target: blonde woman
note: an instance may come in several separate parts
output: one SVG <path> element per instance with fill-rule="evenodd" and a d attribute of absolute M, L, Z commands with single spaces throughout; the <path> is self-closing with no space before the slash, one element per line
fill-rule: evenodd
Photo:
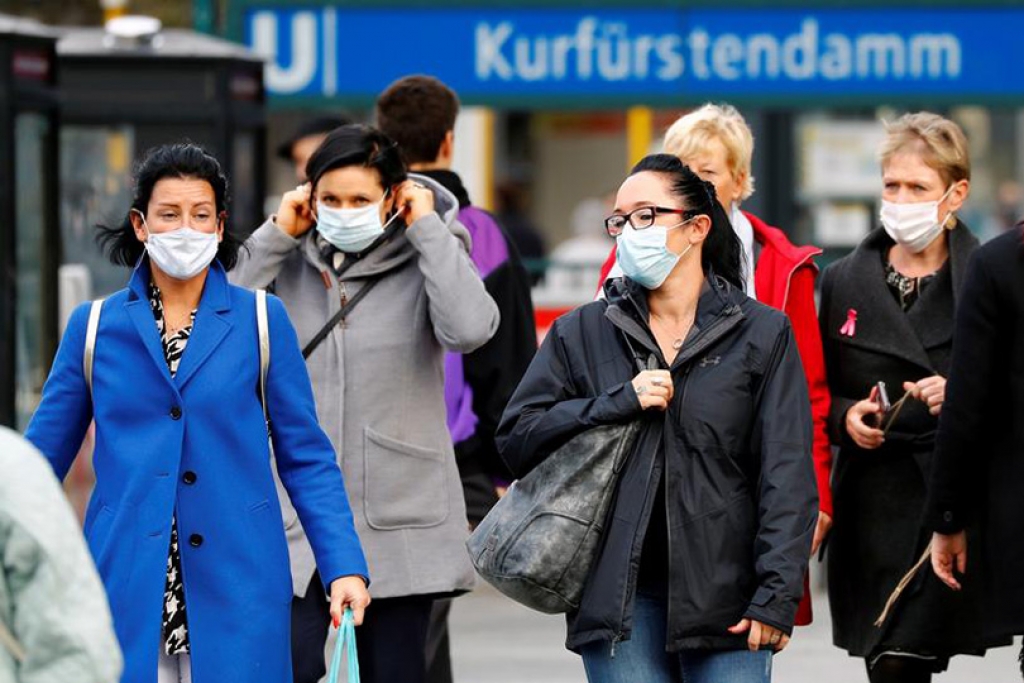
<path fill-rule="evenodd" d="M 813 552 L 817 552 L 832 523 L 832 502 L 829 484 L 832 458 L 826 426 L 829 412 L 829 398 L 814 296 L 818 269 L 813 260 L 822 250 L 809 246 L 795 247 L 781 230 L 769 225 L 756 216 L 740 209 L 740 204 L 754 193 L 754 180 L 751 167 L 754 141 L 750 128 L 736 109 L 729 105 L 707 104 L 675 121 L 666 133 L 663 151 L 679 158 L 701 178 L 712 183 L 743 248 L 743 277 L 746 293 L 760 302 L 786 313 L 790 319 L 806 377 L 811 400 L 814 430 L 813 454 L 820 503 Z M 807 625 L 812 618 L 810 596 L 806 591 L 796 618 L 796 625 Z M 616 256 L 614 250 L 602 274 L 602 281 L 619 273 L 618 265 L 613 268 Z"/>
<path fill-rule="evenodd" d="M 926 490 L 951 357 L 954 315 L 967 263 L 979 242 L 956 215 L 968 198 L 971 172 L 967 141 L 957 124 L 932 113 L 907 114 L 888 126 L 888 134 L 881 151 L 882 189 L 880 220 L 883 226 L 868 235 L 855 251 L 827 269 L 822 278 L 821 324 L 832 404 L 830 432 L 839 450 L 833 484 L 836 517 L 829 554 L 829 594 L 834 623 L 834 643 L 854 656 L 864 657 L 871 683 L 929 681 L 933 673 L 945 670 L 952 655 L 982 650 L 976 573 L 958 594 L 947 591 L 931 572 L 919 571 L 891 607 L 880 627 L 876 624 L 896 586 L 921 557 L 929 540 L 921 526 Z M 894 408 L 886 413 L 877 385 L 883 381 Z"/>

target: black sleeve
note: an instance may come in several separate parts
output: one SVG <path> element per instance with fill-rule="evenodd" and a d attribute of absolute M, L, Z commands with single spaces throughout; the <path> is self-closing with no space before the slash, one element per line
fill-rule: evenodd
<path fill-rule="evenodd" d="M 998 289 L 983 257 L 983 252 L 977 251 L 969 265 L 957 311 L 951 368 L 941 413 L 927 508 L 927 523 L 931 530 L 947 534 L 963 530 L 977 509 L 980 483 L 976 475 L 985 469 L 983 461 L 991 456 L 992 448 L 979 447 L 979 440 L 987 434 L 991 387 L 1000 385 L 1001 359 L 997 348 L 1000 332 L 1000 314 L 1011 320 L 1016 312 L 1006 309 L 1000 299 Z"/>
<path fill-rule="evenodd" d="M 791 329 L 788 322 L 777 337 L 763 382 L 753 432 L 753 443 L 760 455 L 760 475 L 758 483 L 758 530 L 754 544 L 754 559 L 759 586 L 744 616 L 791 633 L 803 587 L 818 510 L 818 495 L 812 455 L 813 431 L 810 401 L 802 364 Z"/>
<path fill-rule="evenodd" d="M 566 352 L 566 341 L 562 335 L 562 318 L 556 321 L 533 360 L 504 413 L 496 435 L 497 450 L 514 476 L 523 476 L 569 439 L 591 427 L 622 422 L 641 412 L 641 407 L 631 382 L 623 382 L 596 396 L 584 396 L 578 390 Z"/>
<path fill-rule="evenodd" d="M 473 410 L 479 421 L 473 436 L 461 445 L 458 452 L 468 454 L 476 461 L 475 465 L 492 476 L 508 478 L 510 474 L 497 452 L 494 439 L 504 409 L 527 369 L 537 350 L 537 337 L 528 276 L 517 255 L 511 252 L 509 258 L 485 278 L 486 289 L 499 307 L 501 322 L 497 332 L 487 344 L 464 357 L 464 376 L 473 393 Z"/>

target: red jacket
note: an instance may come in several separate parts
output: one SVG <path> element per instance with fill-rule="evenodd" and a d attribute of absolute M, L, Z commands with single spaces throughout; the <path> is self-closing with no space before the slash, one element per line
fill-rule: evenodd
<path fill-rule="evenodd" d="M 823 250 L 810 246 L 797 247 L 790 242 L 783 231 L 771 226 L 752 214 L 743 212 L 753 226 L 755 238 L 761 248 L 755 269 L 755 286 L 758 301 L 786 313 L 790 319 L 807 380 L 814 422 L 813 455 L 818 487 L 821 511 L 832 517 L 833 511 L 830 483 L 832 456 L 827 431 L 827 420 L 830 408 L 830 395 L 826 380 L 823 352 L 814 296 L 815 282 L 818 269 L 812 258 L 821 254 Z M 810 593 L 806 590 L 795 621 L 799 625 L 809 624 L 811 620 Z M 606 280 L 617 258 L 614 248 L 602 268 L 601 283 Z"/>

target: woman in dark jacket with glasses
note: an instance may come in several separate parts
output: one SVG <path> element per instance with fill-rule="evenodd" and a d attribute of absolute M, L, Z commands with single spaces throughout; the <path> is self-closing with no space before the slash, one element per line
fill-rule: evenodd
<path fill-rule="evenodd" d="M 498 434 L 499 447 L 510 468 L 521 477 L 574 435 L 600 425 L 640 420 L 644 428 L 620 476 L 616 499 L 577 613 L 569 615 L 568 647 L 582 654 L 590 683 L 642 680 L 649 683 L 771 680 L 771 654 L 787 646 L 801 594 L 817 511 L 809 400 L 798 353 L 785 315 L 751 300 L 742 292 L 739 245 L 710 183 L 703 182 L 675 157 L 655 154 L 640 161 L 618 192 L 615 212 L 605 224 L 618 241 L 619 259 L 627 276 L 607 283 L 606 299 L 585 305 L 557 321 L 506 410 Z M 637 374 L 634 350 L 648 369 Z"/>

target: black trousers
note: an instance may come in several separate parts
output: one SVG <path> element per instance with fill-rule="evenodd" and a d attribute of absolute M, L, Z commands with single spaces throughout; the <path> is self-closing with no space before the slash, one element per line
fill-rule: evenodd
<path fill-rule="evenodd" d="M 428 676 L 428 683 L 453 683 L 450 653 L 450 641 L 448 623 L 452 599 L 439 599 L 434 602 L 432 609 L 426 648 L 426 657 Z"/>
<path fill-rule="evenodd" d="M 294 683 L 317 683 L 327 672 L 325 658 L 325 647 L 330 625 L 330 605 L 324 592 L 319 574 L 315 573 L 304 598 L 293 597 L 291 634 L 293 675 Z"/>
<path fill-rule="evenodd" d="M 426 644 L 434 598 L 419 596 L 410 596 L 374 600 L 367 610 L 363 625 L 355 630 L 362 683 L 427 683 Z"/>

